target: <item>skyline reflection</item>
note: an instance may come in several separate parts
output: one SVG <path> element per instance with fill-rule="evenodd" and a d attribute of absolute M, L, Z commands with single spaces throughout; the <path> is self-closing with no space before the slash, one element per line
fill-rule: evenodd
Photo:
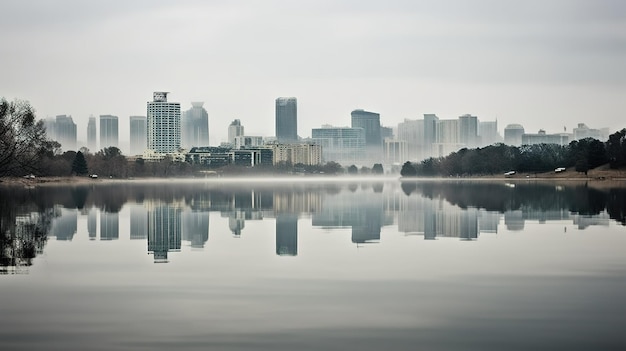
<path fill-rule="evenodd" d="M 523 231 L 528 221 L 540 224 L 563 222 L 582 230 L 592 226 L 609 226 L 613 221 L 624 225 L 626 190 L 623 185 L 611 187 L 594 187 L 584 183 L 558 184 L 535 182 L 510 183 L 498 182 L 369 182 L 365 181 L 345 183 L 289 183 L 276 187 L 272 184 L 224 184 L 186 183 L 162 185 L 157 183 L 132 183 L 77 186 L 54 186 L 31 189 L 1 188 L 2 198 L 1 213 L 4 236 L 1 241 L 3 272 L 10 271 L 7 267 L 28 266 L 31 259 L 42 252 L 46 240 L 72 241 L 76 236 L 85 236 L 91 241 L 116 241 L 121 237 L 133 240 L 146 240 L 146 251 L 154 256 L 154 262 L 169 262 L 169 252 L 180 252 L 183 242 L 195 250 L 202 250 L 209 244 L 210 230 L 233 234 L 234 239 L 246 234 L 246 221 L 274 221 L 275 254 L 279 256 L 298 256 L 298 226 L 302 219 L 310 220 L 310 227 L 326 230 L 350 229 L 352 244 L 380 243 L 382 227 L 390 227 L 407 236 L 423 236 L 424 240 L 451 238 L 469 241 L 478 240 L 482 233 L 497 234 L 500 230 Z M 222 228 L 210 228 L 211 212 L 227 220 Z M 32 221 L 39 223 L 39 236 L 26 234 Z M 37 248 L 21 255 L 15 247 L 21 241 L 24 246 Z M 86 219 L 86 233 L 78 232 L 80 218 Z M 119 216 L 121 211 L 127 211 L 128 221 Z"/>

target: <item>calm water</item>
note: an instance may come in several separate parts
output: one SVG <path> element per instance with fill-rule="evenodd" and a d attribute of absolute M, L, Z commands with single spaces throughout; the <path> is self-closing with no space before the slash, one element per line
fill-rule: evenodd
<path fill-rule="evenodd" d="M 0 187 L 1 254 L 0 275 L 0 349 L 5 350 L 127 350 L 183 350 L 188 349 L 247 350 L 626 350 L 626 184 L 466 182 L 400 182 L 396 180 L 364 181 L 176 181 L 26 188 Z"/>

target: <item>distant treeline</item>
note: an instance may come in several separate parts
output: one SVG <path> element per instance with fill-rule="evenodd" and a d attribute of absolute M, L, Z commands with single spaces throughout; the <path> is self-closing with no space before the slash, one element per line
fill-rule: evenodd
<path fill-rule="evenodd" d="M 537 173 L 551 171 L 561 167 L 574 167 L 576 171 L 585 173 L 589 170 L 607 163 L 614 169 L 626 166 L 626 128 L 612 134 L 606 142 L 591 138 L 574 141 L 565 146 L 554 144 L 546 144 L 524 145 L 520 147 L 510 146 L 503 144 L 496 144 L 482 148 L 470 149 L 464 148 L 445 157 L 439 158 L 429 158 L 418 163 L 406 162 L 401 169 L 401 175 L 406 177 L 417 176 L 458 176 L 491 175 L 512 171 L 527 173 Z"/>

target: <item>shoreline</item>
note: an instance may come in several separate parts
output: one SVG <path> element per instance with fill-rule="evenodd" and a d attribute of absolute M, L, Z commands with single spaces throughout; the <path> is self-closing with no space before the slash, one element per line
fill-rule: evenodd
<path fill-rule="evenodd" d="M 542 173 L 532 174 L 522 173 L 507 177 L 498 175 L 463 177 L 403 177 L 399 175 L 347 175 L 331 176 L 307 175 L 259 176 L 239 175 L 215 177 L 186 177 L 164 178 L 155 177 L 143 178 L 107 178 L 93 179 L 86 177 L 75 176 L 59 177 L 38 177 L 34 178 L 12 177 L 0 177 L 0 186 L 19 186 L 72 185 L 151 182 L 155 183 L 164 182 L 236 182 L 240 181 L 273 182 L 289 181 L 298 182 L 376 181 L 389 181 L 393 180 L 401 182 L 420 181 L 513 181 L 552 181 L 575 182 L 592 182 L 596 183 L 607 182 L 626 182 L 626 170 L 592 170 L 586 175 L 571 171 L 559 173 Z"/>

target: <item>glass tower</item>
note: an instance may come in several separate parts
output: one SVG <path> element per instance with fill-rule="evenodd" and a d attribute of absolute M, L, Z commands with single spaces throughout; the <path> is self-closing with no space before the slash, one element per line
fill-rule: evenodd
<path fill-rule="evenodd" d="M 279 142 L 292 142 L 297 141 L 297 99 L 294 97 L 280 97 L 276 99 L 276 119 L 275 123 L 276 137 Z"/>

